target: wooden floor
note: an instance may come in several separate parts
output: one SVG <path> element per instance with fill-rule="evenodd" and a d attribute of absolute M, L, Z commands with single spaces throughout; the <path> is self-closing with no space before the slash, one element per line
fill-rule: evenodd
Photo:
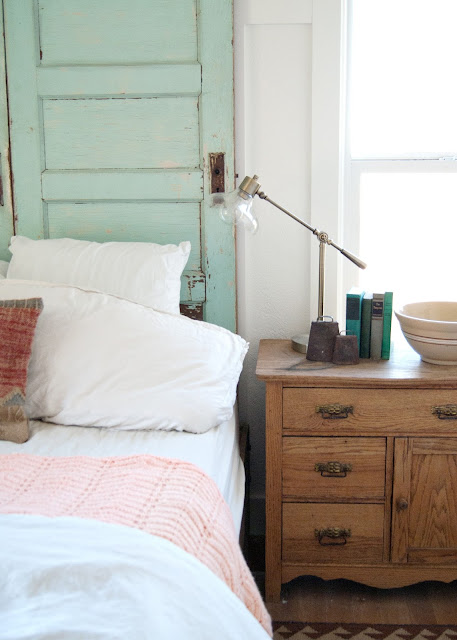
<path fill-rule="evenodd" d="M 284 586 L 282 592 L 282 603 L 266 603 L 273 620 L 315 622 L 329 622 L 393 624 L 426 624 L 457 625 L 457 581 L 447 584 L 432 582 L 423 583 L 400 589 L 378 589 L 343 580 L 326 581 L 312 577 L 299 578 Z"/>

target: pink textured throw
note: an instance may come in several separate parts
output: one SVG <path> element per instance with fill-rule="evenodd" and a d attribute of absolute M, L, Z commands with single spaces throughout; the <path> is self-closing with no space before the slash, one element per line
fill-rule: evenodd
<path fill-rule="evenodd" d="M 22 454 L 0 455 L 0 513 L 45 515 L 49 517 L 70 516 L 92 519 L 134 527 L 168 540 L 195 556 L 227 584 L 271 635 L 271 621 L 239 547 L 230 511 L 214 482 L 196 466 L 186 462 L 147 455 L 102 458 L 82 457 L 46 457 Z"/>

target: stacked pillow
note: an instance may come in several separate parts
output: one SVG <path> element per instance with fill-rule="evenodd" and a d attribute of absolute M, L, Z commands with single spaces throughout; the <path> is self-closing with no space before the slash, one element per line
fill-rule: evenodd
<path fill-rule="evenodd" d="M 16 236 L 11 243 L 12 259 L 5 279 L 0 279 L 0 300 L 40 298 L 43 302 L 43 310 L 36 324 L 28 371 L 25 405 L 26 416 L 60 424 L 125 429 L 148 429 L 179 430 L 201 433 L 229 419 L 233 412 L 237 385 L 248 345 L 241 337 L 221 327 L 183 317 L 179 313 L 180 277 L 190 253 L 190 242 L 163 246 L 146 243 L 96 243 L 66 239 L 35 241 Z"/>
<path fill-rule="evenodd" d="M 116 295 L 154 308 L 161 311 L 178 314 L 181 284 L 181 276 L 189 257 L 191 246 L 189 241 L 182 242 L 178 245 L 161 245 L 152 243 L 132 242 L 112 242 L 100 243 L 67 238 L 59 239 L 33 240 L 22 236 L 14 236 L 9 244 L 12 257 L 7 274 L 8 278 L 68 284 Z"/>

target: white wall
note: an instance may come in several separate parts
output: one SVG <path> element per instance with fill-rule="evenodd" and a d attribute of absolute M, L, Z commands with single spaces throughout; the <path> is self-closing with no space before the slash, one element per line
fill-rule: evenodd
<path fill-rule="evenodd" d="M 339 229 L 329 229 L 325 224 L 337 224 L 338 192 L 331 170 L 327 169 L 328 154 L 334 154 L 335 137 L 325 129 L 333 124 L 337 133 L 339 122 L 331 122 L 339 117 L 338 100 L 334 104 L 326 89 L 339 91 L 338 70 L 330 83 L 316 80 L 316 71 L 328 80 L 326 65 L 332 65 L 332 46 L 313 41 L 313 14 L 320 10 L 332 17 L 340 0 L 318 0 L 297 0 L 234 0 L 235 90 L 235 136 L 237 185 L 244 176 L 257 174 L 263 190 L 274 200 L 311 224 L 327 231 L 336 242 Z M 263 525 L 265 457 L 265 399 L 264 384 L 256 379 L 255 370 L 259 340 L 263 338 L 288 338 L 298 333 L 308 332 L 310 324 L 317 314 L 317 281 L 318 243 L 311 233 L 266 202 L 256 198 L 255 206 L 259 219 L 259 230 L 255 236 L 247 235 L 243 228 L 237 230 L 238 332 L 251 343 L 240 382 L 239 396 L 241 421 L 249 424 L 251 441 L 251 532 L 262 533 Z M 337 258 L 327 253 L 327 275 L 336 270 Z M 328 296 L 335 298 L 336 276 L 329 287 Z M 339 47 L 339 32 L 335 42 Z M 339 168 L 336 154 L 336 173 Z M 335 36 L 327 30 L 325 35 Z"/>

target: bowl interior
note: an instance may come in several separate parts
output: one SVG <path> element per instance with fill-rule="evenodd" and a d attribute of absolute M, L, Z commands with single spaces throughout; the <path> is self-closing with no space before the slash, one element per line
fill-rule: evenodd
<path fill-rule="evenodd" d="M 408 318 L 433 322 L 444 322 L 457 323 L 457 302 L 449 301 L 424 301 L 405 304 L 402 309 L 400 309 L 398 313 Z"/>

